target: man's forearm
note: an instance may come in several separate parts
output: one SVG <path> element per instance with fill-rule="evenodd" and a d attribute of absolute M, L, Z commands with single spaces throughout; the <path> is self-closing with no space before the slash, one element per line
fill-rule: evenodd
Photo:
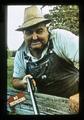
<path fill-rule="evenodd" d="M 22 78 L 13 78 L 12 83 L 13 87 L 17 89 L 21 89 L 25 90 L 27 87 L 27 78 L 34 78 L 29 74 L 27 75 L 26 75 Z"/>
<path fill-rule="evenodd" d="M 13 87 L 17 89 L 21 89 L 25 90 L 26 86 L 26 85 L 22 83 L 22 80 L 18 79 L 13 79 L 12 83 Z"/>

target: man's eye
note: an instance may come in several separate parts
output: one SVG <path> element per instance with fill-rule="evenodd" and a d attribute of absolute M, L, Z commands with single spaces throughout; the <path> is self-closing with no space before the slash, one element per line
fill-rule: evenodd
<path fill-rule="evenodd" d="M 43 31 L 43 29 L 38 30 L 37 31 L 36 30 L 37 34 L 41 34 Z"/>
<path fill-rule="evenodd" d="M 25 31 L 25 34 L 29 35 L 32 34 L 32 31 Z"/>

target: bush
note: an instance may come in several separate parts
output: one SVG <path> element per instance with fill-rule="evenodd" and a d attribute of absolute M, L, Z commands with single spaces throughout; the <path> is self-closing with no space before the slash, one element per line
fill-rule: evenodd
<path fill-rule="evenodd" d="M 50 9 L 50 13 L 44 16 L 47 18 L 52 20 L 51 21 L 49 28 L 50 26 L 50 29 L 54 29 L 59 28 L 68 30 L 77 35 L 79 35 L 79 7 L 76 5 L 56 5 L 56 7 L 54 7 L 51 11 Z"/>
<path fill-rule="evenodd" d="M 7 87 L 12 87 L 11 81 L 12 83 L 13 70 L 13 63 L 14 65 L 13 61 L 14 63 L 14 58 L 10 57 L 7 59 Z"/>

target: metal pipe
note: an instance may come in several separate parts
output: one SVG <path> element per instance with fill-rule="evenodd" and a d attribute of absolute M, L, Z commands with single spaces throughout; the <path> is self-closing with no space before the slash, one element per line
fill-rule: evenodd
<path fill-rule="evenodd" d="M 27 84 L 28 82 L 27 87 L 28 92 L 30 92 L 30 94 L 32 102 L 35 115 L 38 115 L 39 113 L 38 107 L 36 101 L 33 90 L 33 89 L 32 85 L 33 87 L 32 83 L 33 85 L 32 80 L 34 78 L 31 78 L 27 77 Z"/>

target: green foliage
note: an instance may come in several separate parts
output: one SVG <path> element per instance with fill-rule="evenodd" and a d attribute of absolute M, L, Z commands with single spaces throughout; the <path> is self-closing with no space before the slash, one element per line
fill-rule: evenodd
<path fill-rule="evenodd" d="M 16 51 L 7 50 L 7 54 L 8 58 L 11 57 L 15 57 Z"/>
<path fill-rule="evenodd" d="M 50 29 L 54 29 L 59 28 L 65 29 L 70 31 L 77 35 L 79 35 L 79 7 L 76 5 L 56 5 L 56 7 L 54 7 L 51 11 L 50 9 L 50 14 L 45 15 L 45 17 L 51 19 L 52 21 L 50 25 Z"/>
<path fill-rule="evenodd" d="M 11 57 L 12 57 L 12 51 L 8 50 L 7 49 L 7 54 L 8 58 Z"/>
<path fill-rule="evenodd" d="M 7 87 L 12 87 L 11 80 L 12 82 L 13 70 L 13 64 L 14 58 L 10 57 L 7 59 Z"/>

